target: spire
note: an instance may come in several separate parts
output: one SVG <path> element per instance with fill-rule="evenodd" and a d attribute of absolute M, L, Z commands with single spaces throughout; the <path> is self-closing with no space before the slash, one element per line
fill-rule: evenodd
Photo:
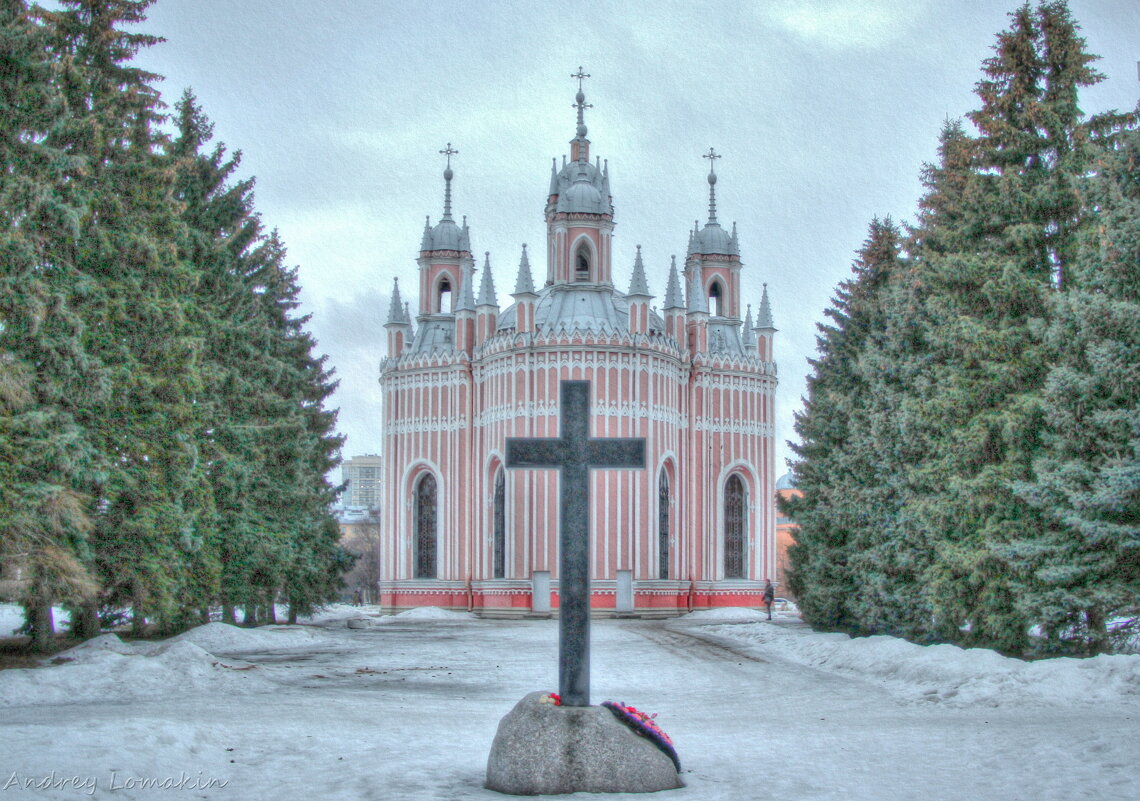
<path fill-rule="evenodd" d="M 385 324 L 403 324 L 409 322 L 400 294 L 398 284 L 398 277 L 394 277 L 394 286 L 387 320 Z"/>
<path fill-rule="evenodd" d="M 452 155 L 458 154 L 459 151 L 452 149 L 450 141 L 444 150 L 440 150 L 439 153 L 445 155 L 447 159 L 446 167 L 444 172 L 445 186 L 444 213 L 443 220 L 452 220 L 451 211 L 451 181 L 453 177 L 453 172 L 450 166 L 450 159 Z"/>
<path fill-rule="evenodd" d="M 649 291 L 641 254 L 641 246 L 637 244 L 637 250 L 634 264 L 632 277 L 627 295 L 632 296 L 639 296 L 652 297 Z"/>
<path fill-rule="evenodd" d="M 743 344 L 750 347 L 756 344 L 756 336 L 753 329 L 754 327 L 751 309 L 751 305 L 748 303 L 746 317 L 743 326 Z"/>
<path fill-rule="evenodd" d="M 526 294 L 534 294 L 535 290 L 527 253 L 527 246 L 524 242 L 519 267 L 518 274 L 513 295 Z"/>
<path fill-rule="evenodd" d="M 486 252 L 479 296 L 477 302 L 478 306 L 490 305 L 491 306 L 497 306 L 496 293 L 493 284 L 493 279 L 491 273 L 489 258 L 489 252 Z"/>
<path fill-rule="evenodd" d="M 557 164 L 557 159 L 552 156 L 552 167 L 550 185 L 548 195 L 557 195 L 559 192 L 559 188 Z"/>
<path fill-rule="evenodd" d="M 775 330 L 773 322 L 767 288 L 767 284 L 764 282 L 760 306 L 758 312 L 756 324 L 756 329 L 766 329 Z"/>
<path fill-rule="evenodd" d="M 474 265 L 472 260 L 465 258 L 462 269 L 463 271 L 458 301 L 455 306 L 454 311 L 474 311 L 475 305 L 473 290 L 474 276 Z"/>
<path fill-rule="evenodd" d="M 588 130 L 584 121 L 584 110 L 593 106 L 586 103 L 582 85 L 583 79 L 590 77 L 580 65 L 578 72 L 569 76 L 578 80 L 579 86 L 575 98 L 575 103 L 573 107 L 577 109 L 577 118 L 576 135 L 572 143 L 573 147 L 571 156 L 576 160 L 589 163 L 589 143 L 586 138 Z"/>
<path fill-rule="evenodd" d="M 672 258 L 666 291 L 664 309 L 678 308 L 683 309 L 685 307 L 682 299 L 675 254 Z"/>
<path fill-rule="evenodd" d="M 707 303 L 707 299 L 704 294 L 701 284 L 699 270 L 694 270 L 692 279 L 689 284 L 688 307 L 688 312 L 692 313 L 697 312 L 703 312 L 707 313 L 708 309 Z"/>
<path fill-rule="evenodd" d="M 715 186 L 717 179 L 715 172 L 715 160 L 721 158 L 720 154 L 716 154 L 714 149 L 711 146 L 709 152 L 702 157 L 710 160 L 710 172 L 708 176 L 709 190 L 709 225 L 717 225 L 715 193 Z"/>
<path fill-rule="evenodd" d="M 423 251 L 431 250 L 431 235 L 430 214 L 425 219 L 425 228 L 422 236 L 420 250 Z"/>
<path fill-rule="evenodd" d="M 729 250 L 732 255 L 739 255 L 739 244 L 736 223 L 734 220 L 732 228 L 732 231 L 729 242 Z"/>

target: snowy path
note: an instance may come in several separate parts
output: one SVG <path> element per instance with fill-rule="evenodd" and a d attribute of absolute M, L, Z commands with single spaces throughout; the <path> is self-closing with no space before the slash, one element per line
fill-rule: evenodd
<path fill-rule="evenodd" d="M 212 651 L 227 668 L 209 664 L 217 684 L 191 676 L 165 696 L 117 695 L 102 684 L 96 696 L 53 705 L 32 703 L 35 683 L 22 685 L 30 703 L 9 697 L 0 711 L 0 799 L 232 799 L 236 801 L 502 799 L 481 787 L 485 761 L 499 719 L 527 691 L 556 688 L 557 621 L 393 620 L 369 629 L 351 630 L 330 622 L 312 638 L 287 631 L 290 648 L 226 654 L 216 641 Z M 923 702 L 881 681 L 783 659 L 780 638 L 764 644 L 774 631 L 795 640 L 821 638 L 786 621 L 736 626 L 630 621 L 595 621 L 593 628 L 593 701 L 620 700 L 654 712 L 677 745 L 688 787 L 651 797 L 689 801 L 742 801 L 748 799 L 866 799 L 870 801 L 970 799 L 1135 799 L 1140 797 L 1140 750 L 1136 736 L 1140 696 L 1121 697 L 1120 703 L 1020 703 L 986 706 Z M 182 788 L 129 787 L 140 779 L 182 779 Z M 24 673 L 81 676 L 78 663 Z M 58 786 L 41 789 L 14 784 L 47 777 Z M 274 632 L 254 631 L 260 648 Z"/>

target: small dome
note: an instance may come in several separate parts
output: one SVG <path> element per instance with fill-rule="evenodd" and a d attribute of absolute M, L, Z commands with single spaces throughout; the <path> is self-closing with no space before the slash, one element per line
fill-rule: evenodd
<path fill-rule="evenodd" d="M 425 238 L 423 250 L 436 251 L 434 250 L 468 251 L 470 246 L 466 244 L 462 229 L 450 218 L 444 218 L 433 227 Z"/>
<path fill-rule="evenodd" d="M 597 166 L 585 161 L 574 161 L 563 167 L 552 183 L 552 188 L 558 195 L 555 211 L 567 213 L 611 214 L 613 210 L 608 195 L 606 176 Z"/>
<path fill-rule="evenodd" d="M 708 223 L 699 231 L 695 233 L 690 248 L 690 253 L 703 254 L 738 255 L 730 234 L 717 223 Z"/>
<path fill-rule="evenodd" d="M 785 490 L 794 489 L 795 485 L 791 473 L 786 473 L 777 480 L 775 487 L 776 490 Z"/>

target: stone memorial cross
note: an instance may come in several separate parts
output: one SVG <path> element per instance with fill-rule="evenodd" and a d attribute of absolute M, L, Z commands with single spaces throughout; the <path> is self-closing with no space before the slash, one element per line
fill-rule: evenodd
<path fill-rule="evenodd" d="M 560 591 L 559 692 L 565 706 L 589 706 L 590 532 L 589 472 L 591 468 L 645 468 L 645 438 L 590 438 L 589 433 L 590 381 L 561 381 L 560 438 L 506 438 L 505 466 L 509 468 L 558 468 L 560 473 L 559 587 Z"/>

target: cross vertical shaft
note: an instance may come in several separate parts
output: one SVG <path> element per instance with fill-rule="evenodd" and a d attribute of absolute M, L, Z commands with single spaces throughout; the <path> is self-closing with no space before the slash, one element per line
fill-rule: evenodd
<path fill-rule="evenodd" d="M 561 381 L 560 438 L 507 438 L 504 464 L 509 468 L 558 468 L 560 472 L 559 586 L 560 590 L 559 691 L 565 706 L 589 706 L 590 532 L 589 474 L 590 468 L 645 468 L 645 438 L 614 438 L 596 439 L 589 437 L 589 413 L 590 381 Z"/>

